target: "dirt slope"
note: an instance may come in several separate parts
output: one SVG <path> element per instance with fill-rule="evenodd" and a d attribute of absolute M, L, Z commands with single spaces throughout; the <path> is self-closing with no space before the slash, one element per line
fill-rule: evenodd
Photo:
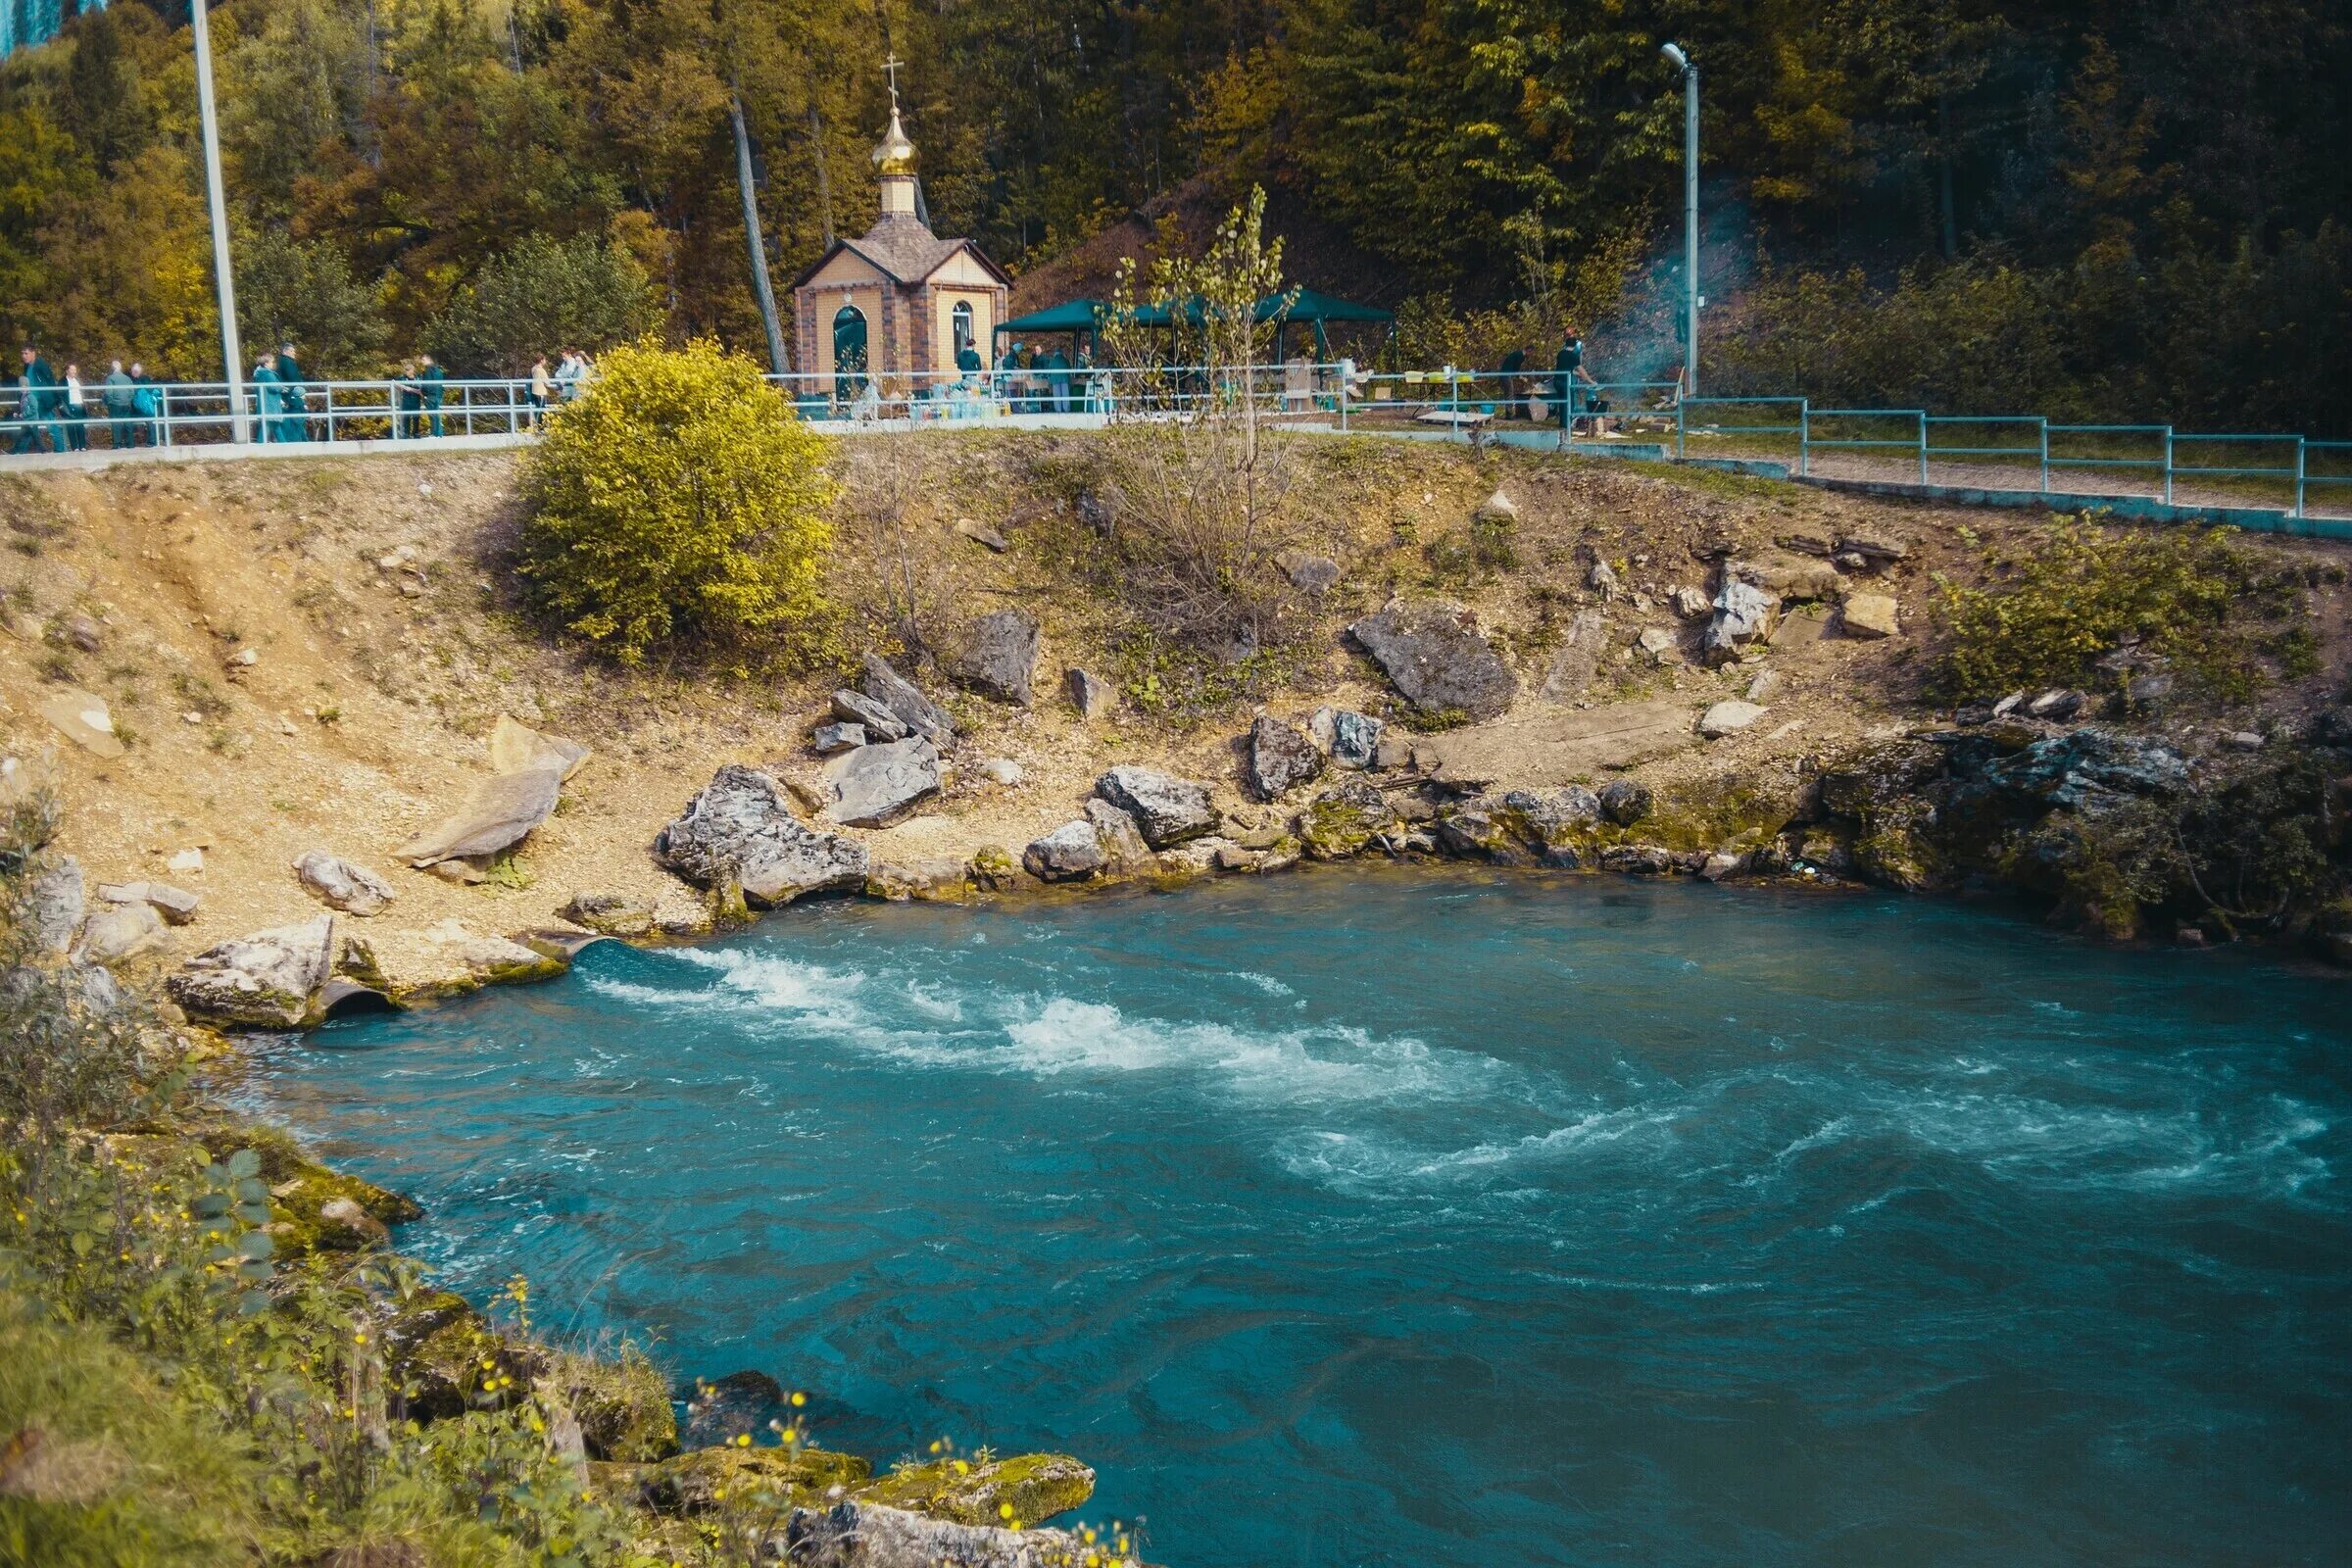
<path fill-rule="evenodd" d="M 499 548 L 512 524 L 514 454 L 140 466 L 0 485 L 8 636 L 0 638 L 0 750 L 52 776 L 67 807 L 65 841 L 94 883 L 157 877 L 203 893 L 203 913 L 146 961 L 168 964 L 230 935 L 318 913 L 287 868 L 305 851 L 326 847 L 390 879 L 398 901 L 360 929 L 390 947 L 543 925 L 577 889 L 657 894 L 675 885 L 649 858 L 649 840 L 725 760 L 812 774 L 807 735 L 834 676 L 620 674 L 554 645 L 514 611 Z M 1617 704 L 1674 704 L 1690 716 L 1774 670 L 1767 716 L 1738 738 L 1681 744 L 1637 771 L 1690 795 L 1794 782 L 1807 756 L 1925 717 L 1913 705 L 1930 574 L 1974 569 L 1962 533 L 2027 526 L 2027 519 L 1865 503 L 1793 487 L 1359 439 L 1317 449 L 1300 541 L 1346 569 L 1267 707 L 1295 717 L 1327 701 L 1394 713 L 1394 695 L 1338 631 L 1398 591 L 1465 599 L 1516 667 L 1523 695 L 1497 745 L 1539 748 Z M 851 485 L 833 589 L 853 612 L 842 653 L 888 645 L 881 583 L 886 550 L 937 626 L 1017 603 L 1045 625 L 1037 707 L 1026 711 L 960 696 L 956 778 L 935 811 L 868 837 L 885 858 L 967 856 L 983 842 L 1018 848 L 1073 815 L 1096 774 L 1114 761 L 1152 761 L 1209 780 L 1240 821 L 1261 818 L 1240 796 L 1235 738 L 1249 723 L 1247 701 L 1180 718 L 1134 709 L 1086 726 L 1059 696 L 1068 665 L 1128 678 L 1135 660 L 1108 647 L 1120 617 L 1079 571 L 1070 495 L 1087 471 L 1087 437 L 870 439 L 841 455 Z M 1627 645 L 1643 626 L 1695 637 L 1667 602 L 1677 586 L 1708 587 L 1713 557 L 1769 554 L 1776 536 L 1868 530 L 1902 538 L 1910 556 L 1859 584 L 1901 601 L 1906 634 L 1881 643 L 1827 637 L 1727 671 L 1652 663 Z M 485 739 L 500 712 L 588 743 L 596 755 L 501 880 L 463 888 L 396 863 L 390 851 L 449 810 L 487 770 Z M 1592 687 L 1560 703 L 1541 696 L 1566 628 L 1586 609 L 1603 615 L 1610 639 Z M 103 696 L 128 749 L 104 759 L 64 740 L 39 710 L 68 689 Z M 1520 509 L 1504 564 L 1469 558 L 1469 514 L 1499 483 Z M 2310 702 L 2340 678 L 2346 604 L 2334 585 L 2315 598 L 2330 671 L 2273 703 Z M 959 517 L 992 525 L 1010 541 L 1000 555 L 953 530 Z M 1023 766 L 1017 788 L 988 782 L 976 764 L 1004 757 Z M 1577 773 L 1607 772 L 1606 751 L 1573 753 Z M 1618 577 L 1606 594 L 1591 586 L 1596 558 Z M 201 872 L 169 868 L 189 849 L 203 852 Z"/>

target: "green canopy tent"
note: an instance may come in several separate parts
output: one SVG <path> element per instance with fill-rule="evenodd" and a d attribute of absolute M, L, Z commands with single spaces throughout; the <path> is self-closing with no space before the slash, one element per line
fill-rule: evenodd
<path fill-rule="evenodd" d="M 1032 336 L 1053 333 L 1085 334 L 1091 347 L 1099 351 L 1099 335 L 1101 324 L 1110 308 L 1105 301 L 1080 298 L 1071 300 L 999 323 L 993 329 L 992 340 L 1009 334 Z"/>
<path fill-rule="evenodd" d="M 1259 299 L 1253 315 L 1258 321 L 1278 320 L 1275 351 L 1279 361 L 1283 338 L 1292 323 L 1307 323 L 1312 327 L 1318 360 L 1330 360 L 1329 323 L 1375 323 L 1393 326 L 1396 315 L 1389 310 L 1338 298 L 1307 287 Z M 1099 354 L 1101 326 L 1114 309 L 1108 302 L 1081 297 L 997 324 L 994 335 L 1012 334 L 1084 333 Z M 1158 305 L 1141 305 L 1131 308 L 1132 322 L 1143 327 L 1168 327 L 1175 323 L 1176 312 Z M 1183 306 L 1184 317 L 1198 323 L 1204 310 L 1197 298 Z"/>

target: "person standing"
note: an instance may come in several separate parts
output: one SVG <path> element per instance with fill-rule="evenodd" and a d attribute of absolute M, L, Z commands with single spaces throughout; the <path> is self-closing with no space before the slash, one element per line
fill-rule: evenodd
<path fill-rule="evenodd" d="M 129 368 L 129 375 L 134 389 L 132 401 L 134 411 L 144 422 L 142 427 L 134 431 L 134 444 L 159 445 L 164 443 L 165 393 L 162 385 L 147 374 L 141 362 L 133 362 Z"/>
<path fill-rule="evenodd" d="M 273 367 L 278 387 L 277 398 L 280 415 L 274 439 L 280 442 L 301 442 L 308 439 L 307 418 L 307 389 L 302 385 L 303 373 L 296 357 L 295 346 L 290 342 L 281 345 L 275 357 Z"/>
<path fill-rule="evenodd" d="M 103 397 L 107 409 L 110 430 L 110 442 L 113 449 L 122 450 L 133 445 L 136 426 L 132 423 L 136 395 L 133 380 L 125 371 L 122 361 L 113 360 L 110 371 L 105 380 Z"/>
<path fill-rule="evenodd" d="M 85 391 L 76 363 L 69 363 L 65 376 L 64 410 L 66 420 L 66 432 L 71 450 L 80 452 L 87 451 L 88 435 L 85 421 L 89 416 Z"/>
<path fill-rule="evenodd" d="M 256 362 L 251 373 L 254 390 L 254 413 L 257 418 L 256 440 L 265 443 L 282 442 L 286 439 L 282 427 L 282 406 L 280 400 L 279 378 L 270 358 L 266 356 Z"/>
<path fill-rule="evenodd" d="M 423 368 L 420 375 L 423 407 L 428 411 L 429 433 L 436 438 L 445 434 L 441 410 L 444 406 L 446 373 L 429 353 L 418 356 Z"/>
<path fill-rule="evenodd" d="M 1583 375 L 1583 342 L 1572 325 L 1567 329 L 1562 346 L 1555 357 L 1551 389 L 1555 400 L 1558 417 L 1564 436 L 1573 435 L 1576 405 L 1579 400 L 1578 379 Z"/>
<path fill-rule="evenodd" d="M 531 369 L 527 397 L 532 410 L 531 422 L 534 429 L 540 426 L 554 394 L 554 386 L 547 358 L 543 353 L 536 357 Z"/>
<path fill-rule="evenodd" d="M 406 360 L 401 364 L 394 385 L 394 400 L 395 406 L 394 434 L 396 439 L 412 439 L 419 433 L 419 422 L 417 412 L 421 406 L 421 388 L 416 378 L 416 368 L 415 360 Z"/>
<path fill-rule="evenodd" d="M 19 426 L 13 450 L 20 455 L 39 451 L 45 434 L 49 451 L 65 451 L 63 429 L 56 419 L 54 400 L 57 377 L 49 363 L 27 344 L 21 349 L 22 369 L 19 376 Z"/>
<path fill-rule="evenodd" d="M 1059 347 L 1054 347 L 1042 363 L 1049 391 L 1051 412 L 1065 414 L 1070 411 L 1070 363 Z"/>

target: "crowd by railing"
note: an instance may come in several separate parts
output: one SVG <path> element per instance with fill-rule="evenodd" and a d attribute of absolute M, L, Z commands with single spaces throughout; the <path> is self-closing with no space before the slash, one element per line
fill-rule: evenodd
<path fill-rule="evenodd" d="M 937 372 L 802 372 L 767 376 L 805 419 L 824 427 L 892 429 L 1006 420 L 1046 424 L 1186 417 L 1207 407 L 1250 405 L 1269 419 L 1347 430 L 1423 433 L 1590 450 L 1642 443 L 1675 457 L 1778 461 L 1795 475 L 1892 478 L 2048 494 L 2139 495 L 2169 503 L 2270 505 L 2299 518 L 2352 487 L 2352 441 L 2318 441 L 2295 435 L 2188 433 L 2166 425 L 2069 424 L 2034 416 L 1936 416 L 1922 410 L 1829 409 L 1795 397 L 1682 397 L 1679 381 L 1595 381 L 1538 370 L 1376 370 L 1348 362 L 1222 368 L 1081 365 Z M 527 437 L 548 414 L 551 400 L 527 376 L 438 380 L 422 401 L 411 380 L 322 380 L 246 389 L 245 429 L 253 444 L 344 444 L 463 436 Z M 233 440 L 237 422 L 225 383 L 140 383 L 135 410 L 90 398 L 76 420 L 54 399 L 25 418 L 20 391 L 0 390 L 0 452 L 112 448 L 212 446 Z"/>

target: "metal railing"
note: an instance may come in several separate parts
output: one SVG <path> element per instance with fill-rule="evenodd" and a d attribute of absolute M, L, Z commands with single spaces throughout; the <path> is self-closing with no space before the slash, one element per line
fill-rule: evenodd
<path fill-rule="evenodd" d="M 1984 488 L 2030 489 L 2042 494 L 2141 495 L 2171 505 L 2180 505 L 2184 486 L 2216 506 L 2274 498 L 2290 518 L 2307 518 L 2315 492 L 2325 501 L 2329 486 L 2352 486 L 2352 441 L 2323 441 L 2287 434 L 2188 432 L 2158 424 L 2067 424 L 2036 416 L 1936 416 L 1922 410 L 1875 410 L 1815 407 L 1808 399 L 1789 397 L 1702 397 L 1682 400 L 1677 409 L 1675 457 L 1739 456 L 1741 449 L 1770 458 L 1793 458 L 1791 471 L 1800 477 L 1820 474 L 1819 458 L 1843 456 L 1898 466 L 1924 485 L 1935 483 L 1938 464 L 1978 481 L 2013 478 L 2032 483 L 1986 484 Z M 2069 492 L 2059 482 L 2072 471 L 2110 481 L 2092 489 Z M 2251 454 L 2275 454 L 2276 462 L 2251 461 Z M 2114 480 L 2136 479 L 2136 488 L 2121 488 Z"/>
<path fill-rule="evenodd" d="M 1818 407 L 1803 397 L 1680 397 L 1675 381 L 1576 382 L 1563 390 L 1557 372 L 1541 369 L 1365 369 L 1348 361 L 1203 369 L 1197 367 L 1047 366 L 938 372 L 804 372 L 766 376 L 809 422 L 836 429 L 948 426 L 990 420 L 1083 425 L 1132 418 L 1184 417 L 1206 408 L 1248 401 L 1272 419 L 1348 430 L 1501 439 L 1559 450 L 1596 450 L 1649 433 L 1675 457 L 1761 457 L 1786 461 L 1792 474 L 1811 478 L 1839 464 L 1933 484 L 1942 475 L 1980 488 L 2155 499 L 2178 505 L 2185 488 L 2205 506 L 2271 500 L 2294 519 L 2352 485 L 2352 443 L 2282 434 L 2187 432 L 2157 424 L 2066 424 L 2036 416 L 1944 416 L 1926 411 Z M 244 389 L 253 445 L 329 445 L 473 436 L 527 437 L 565 396 L 561 385 L 542 402 L 527 378 L 324 380 Z M 0 453 L 221 445 L 232 440 L 234 423 L 224 383 L 144 383 L 131 409 L 109 404 L 105 385 L 88 385 L 79 417 L 66 406 L 64 389 L 35 389 L 36 413 L 25 417 L 22 396 L 0 391 Z"/>

